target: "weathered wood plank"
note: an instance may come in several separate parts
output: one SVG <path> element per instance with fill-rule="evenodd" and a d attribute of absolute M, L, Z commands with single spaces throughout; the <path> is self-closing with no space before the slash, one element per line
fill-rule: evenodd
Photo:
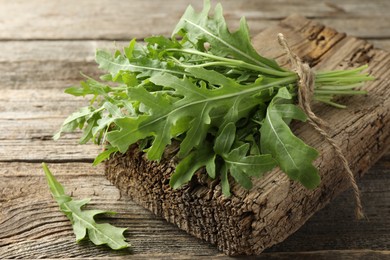
<path fill-rule="evenodd" d="M 58 130 L 65 116 L 55 117 L 38 115 L 31 118 L 17 118 L 8 120 L 6 119 L 0 119 L 0 161 L 6 162 L 21 161 L 92 161 L 102 151 L 97 145 L 90 144 L 82 145 L 77 145 L 78 141 L 82 133 L 72 133 L 64 135 L 59 141 L 52 141 L 53 134 Z"/>
<path fill-rule="evenodd" d="M 97 48 L 102 48 L 112 50 L 125 46 L 130 42 L 126 41 L 118 41 L 110 40 L 106 41 L 102 40 L 76 40 L 72 41 L 62 40 L 58 40 L 54 41 L 50 40 L 28 41 L 18 41 L 11 40 L 9 41 L 0 41 L 0 47 L 2 51 L 0 54 L 0 63 L 10 63 L 17 62 L 31 64 L 31 62 L 45 62 L 60 63 L 69 61 L 78 62 L 94 62 L 94 56 Z"/>
<path fill-rule="evenodd" d="M 92 162 L 97 155 L 102 151 L 96 146 L 90 145 L 86 145 L 83 147 L 77 146 L 78 139 L 74 138 L 57 142 L 53 144 L 51 141 L 48 141 L 44 139 L 22 140 L 15 140 L 5 141 L 1 140 L 0 153 L 0 162 L 13 162 L 17 161 L 24 162 L 40 162 L 44 161 L 51 162 L 71 162 L 69 161 L 78 162 Z"/>
<path fill-rule="evenodd" d="M 134 37 L 143 38 L 152 34 L 170 35 L 173 28 L 188 4 L 192 4 L 196 9 L 201 10 L 202 1 L 191 0 L 183 1 L 168 0 L 161 3 L 139 0 L 115 2 L 107 0 L 101 0 L 98 5 L 95 1 L 89 0 L 80 2 L 75 0 L 67 1 L 56 0 L 52 1 L 39 0 L 30 2 L 21 0 L 15 1 L 0 0 L 0 15 L 1 19 L 0 28 L 0 39 L 5 40 L 19 39 L 23 40 L 30 39 L 129 39 Z M 230 24 L 237 27 L 237 20 L 242 16 L 246 16 L 249 22 L 252 34 L 255 34 L 266 28 L 275 25 L 280 20 L 293 13 L 297 13 L 312 18 L 317 18 L 322 22 L 345 31 L 354 36 L 376 38 L 390 38 L 390 33 L 388 29 L 390 4 L 385 0 L 367 1 L 361 0 L 325 1 L 312 1 L 308 2 L 304 0 L 293 1 L 281 0 L 277 1 L 255 0 L 246 1 L 222 0 L 227 19 Z"/>
<path fill-rule="evenodd" d="M 306 252 L 302 252 L 286 253 L 284 252 L 272 254 L 265 253 L 260 256 L 259 259 L 282 260 L 288 260 L 292 259 L 301 260 L 313 260 L 311 259 L 320 260 L 338 259 L 341 260 L 352 260 L 381 259 L 386 259 L 390 257 L 390 251 L 386 250 L 381 251 L 379 250 L 371 250 L 329 250 Z"/>
<path fill-rule="evenodd" d="M 227 254 L 258 254 L 266 248 L 285 239 L 288 235 L 296 231 L 305 221 L 337 195 L 349 186 L 341 164 L 335 160 L 333 150 L 307 125 L 300 124 L 295 131 L 302 139 L 319 150 L 321 155 L 315 164 L 320 169 L 322 182 L 319 188 L 310 191 L 295 182 L 290 181 L 280 170 L 275 170 L 263 177 L 253 181 L 254 187 L 249 192 L 235 184 L 232 188 L 233 197 L 225 198 L 221 193 L 221 188 L 218 181 L 205 180 L 205 175 L 200 173 L 187 185 L 180 190 L 174 191 L 168 186 L 168 179 L 175 166 L 175 161 L 169 159 L 159 164 L 147 161 L 144 155 L 135 148 L 129 150 L 126 155 L 117 155 L 107 163 L 107 177 L 140 204 L 192 234 L 216 245 Z M 297 16 L 292 16 L 282 22 L 278 27 L 264 31 L 255 40 L 256 47 L 264 53 L 272 51 L 272 57 L 277 57 L 282 64 L 286 62 L 280 51 L 268 47 L 276 44 L 276 32 L 284 32 L 298 55 L 317 67 L 321 69 L 348 68 L 368 63 L 370 72 L 378 80 L 365 84 L 365 88 L 370 94 L 365 97 L 354 97 L 344 101 L 349 107 L 343 111 L 320 105 L 315 106 L 318 115 L 332 123 L 332 136 L 345 152 L 353 170 L 361 176 L 368 168 L 374 164 L 390 145 L 389 130 L 390 116 L 389 111 L 390 103 L 390 90 L 387 86 L 389 77 L 390 55 L 384 51 L 372 49 L 371 45 L 363 41 L 345 35 Z"/>
<path fill-rule="evenodd" d="M 81 105 L 86 105 L 85 101 L 81 101 L 73 100 L 62 93 L 59 88 L 56 90 L 46 90 L 39 93 L 38 89 L 18 90 L 4 90 L 0 99 L 0 161 L 41 161 L 43 160 L 56 161 L 60 160 L 91 161 L 100 153 L 100 148 L 94 144 L 77 145 L 78 141 L 81 136 L 80 132 L 66 134 L 59 140 L 55 142 L 51 138 L 59 129 L 64 119 Z"/>
<path fill-rule="evenodd" d="M 376 48 L 382 49 L 385 50 L 390 51 L 390 40 L 385 39 L 383 40 L 369 40 L 368 42 L 372 43 L 375 47 Z"/>
<path fill-rule="evenodd" d="M 48 67 L 59 66 L 58 64 L 69 62 L 85 62 L 85 70 L 89 67 L 97 68 L 94 58 L 96 49 L 107 49 L 113 51 L 116 49 L 121 49 L 129 43 L 128 41 L 100 40 L 82 40 L 68 41 L 64 40 L 52 41 L 31 41 L 0 41 L 0 48 L 3 52 L 0 52 L 0 63 L 4 71 L 11 71 L 11 68 L 6 66 L 12 63 L 18 63 L 15 67 L 24 66 L 31 66 L 35 68 L 41 63 L 50 63 L 50 66 L 44 67 L 41 69 L 48 69 Z M 375 47 L 390 51 L 390 39 L 377 39 L 375 40 L 369 40 Z M 72 71 L 63 72 L 58 69 L 58 73 L 65 73 L 73 78 L 75 76 L 81 79 L 81 75 L 71 75 Z M 270 49 L 281 50 L 280 46 L 268 46 Z M 16 78 L 13 78 L 14 81 L 20 81 L 22 77 L 15 74 Z M 267 51 L 266 55 L 271 55 L 273 54 Z M 65 67 L 66 70 L 70 70 L 70 67 Z M 5 82 L 4 78 L 1 82 Z M 258 37 L 254 36 L 255 40 Z"/>
<path fill-rule="evenodd" d="M 0 41 L 0 69 L 2 72 L 2 76 L 0 80 L 0 85 L 2 89 L 9 89 L 38 90 L 35 95 L 29 97 L 26 92 L 26 98 L 35 98 L 36 102 L 48 95 L 43 92 L 50 89 L 57 89 L 62 92 L 67 87 L 77 84 L 83 77 L 80 72 L 92 77 L 97 75 L 98 67 L 94 60 L 95 52 L 97 48 L 102 48 L 112 50 L 125 46 L 129 42 L 99 41 L 6 41 Z M 0 96 L 0 100 L 6 100 L 5 96 Z M 55 95 L 50 99 L 58 99 Z M 59 95 L 58 97 L 62 97 L 66 95 Z M 24 97 L 21 94 L 20 98 Z"/>

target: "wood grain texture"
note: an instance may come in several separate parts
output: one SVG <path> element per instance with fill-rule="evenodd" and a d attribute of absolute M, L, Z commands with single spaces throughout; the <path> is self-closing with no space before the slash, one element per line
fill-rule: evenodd
<path fill-rule="evenodd" d="M 54 258 L 105 259 L 109 258 L 124 259 L 132 258 L 141 259 L 228 259 L 214 247 L 189 235 L 134 203 L 126 195 L 120 196 L 117 189 L 105 179 L 102 167 L 94 168 L 87 161 L 91 161 L 99 151 L 98 147 L 77 145 L 78 133 L 66 135 L 60 142 L 51 141 L 51 136 L 58 128 L 67 115 L 86 102 L 63 94 L 65 88 L 81 81 L 80 70 L 93 77 L 98 71 L 94 61 L 95 48 L 112 48 L 115 44 L 121 46 L 134 36 L 141 40 L 152 33 L 168 35 L 188 3 L 192 2 L 197 9 L 201 8 L 201 1 L 143 1 L 137 0 L 117 2 L 107 1 L 43 1 L 10 1 L 0 0 L 0 230 L 0 259 L 17 258 L 21 259 Z M 344 193 L 324 209 L 315 214 L 303 227 L 282 243 L 269 249 L 256 259 L 385 259 L 389 256 L 390 182 L 388 177 L 390 166 L 390 152 L 374 165 L 359 183 L 369 221 L 355 222 L 353 218 L 353 205 L 350 192 Z M 222 0 L 228 23 L 234 27 L 242 14 L 249 20 L 252 36 L 278 22 L 293 12 L 302 14 L 352 35 L 366 38 L 377 47 L 390 51 L 389 20 L 389 1 L 383 0 L 369 1 L 358 0 L 324 1 L 251 0 L 245 1 Z M 119 215 L 102 217 L 117 226 L 130 228 L 125 235 L 134 247 L 131 251 L 115 252 L 86 243 L 76 244 L 68 221 L 58 210 L 50 196 L 43 177 L 40 164 L 42 160 L 54 162 L 48 165 L 71 194 L 78 198 L 92 197 L 92 206 L 117 211 Z M 272 49 L 280 50 L 275 44 Z"/>
<path fill-rule="evenodd" d="M 0 97 L 0 161 L 56 161 L 60 160 L 87 161 L 92 161 L 102 149 L 90 143 L 84 146 L 75 146 L 81 134 L 67 134 L 57 142 L 52 142 L 52 136 L 60 127 L 64 119 L 80 107 L 88 105 L 87 101 L 82 98 L 75 98 L 64 93 L 64 89 L 73 85 L 77 85 L 83 78 L 81 71 L 90 76 L 96 76 L 98 71 L 94 61 L 95 48 L 112 49 L 116 46 L 124 46 L 123 42 L 116 43 L 104 41 L 81 41 L 65 42 L 39 41 L 23 42 L 14 41 L 10 42 L 0 42 L 0 69 L 2 73 L 0 84 L 2 91 Z"/>
<path fill-rule="evenodd" d="M 152 34 L 170 35 L 172 29 L 189 3 L 200 11 L 203 1 L 193 0 L 182 1 L 166 0 L 161 5 L 151 0 L 138 0 L 114 2 L 109 0 L 94 1 L 90 0 L 79 1 L 75 0 L 56 0 L 50 1 L 42 0 L 32 1 L 18 0 L 10 2 L 6 0 L 0 0 L 0 8 L 0 39 L 6 40 L 13 39 L 25 40 L 30 39 L 130 39 L 134 37 L 141 39 Z M 362 0 L 326 1 L 304 0 L 290 1 L 280 0 L 276 1 L 254 0 L 241 1 L 231 0 L 222 0 L 228 22 L 233 26 L 237 26 L 240 16 L 247 16 L 252 34 L 256 34 L 266 28 L 274 25 L 280 20 L 293 13 L 298 13 L 305 16 L 316 19 L 333 27 L 337 27 L 356 36 L 374 38 L 388 38 L 390 33 L 388 27 L 390 20 L 388 13 L 390 3 L 385 0 L 366 1 Z M 368 30 L 364 28 L 375 28 L 375 30 Z"/>
<path fill-rule="evenodd" d="M 340 162 L 335 159 L 334 152 L 326 142 L 306 124 L 297 124 L 296 132 L 300 138 L 320 151 L 320 157 L 314 164 L 319 168 L 322 180 L 320 186 L 313 190 L 308 190 L 296 182 L 292 181 L 277 168 L 263 177 L 253 180 L 253 188 L 247 191 L 234 182 L 232 186 L 232 196 L 228 198 L 222 195 L 219 180 L 211 180 L 201 171 L 184 187 L 175 191 L 169 185 L 169 179 L 175 167 L 174 155 L 168 155 L 159 163 L 148 161 L 145 155 L 133 145 L 125 155 L 117 154 L 106 163 L 106 175 L 120 190 L 127 194 L 141 205 L 193 235 L 216 245 L 218 249 L 229 255 L 251 254 L 259 254 L 265 249 L 284 240 L 298 229 L 317 211 L 325 206 L 336 196 L 347 188 L 350 184 Z M 370 94 L 364 97 L 351 97 L 344 103 L 349 107 L 344 110 L 337 110 L 321 105 L 316 106 L 317 115 L 332 123 L 332 136 L 337 144 L 341 147 L 354 172 L 361 176 L 381 157 L 390 145 L 390 90 L 388 86 L 390 74 L 390 54 L 384 51 L 374 49 L 365 41 L 354 38 L 298 16 L 291 16 L 281 22 L 277 27 L 269 28 L 258 35 L 254 40 L 255 47 L 266 56 L 277 58 L 280 64 L 287 64 L 283 52 L 269 47 L 276 44 L 276 34 L 281 31 L 290 42 L 293 50 L 315 68 L 325 70 L 356 67 L 368 63 L 371 75 L 377 78 L 374 82 L 366 83 L 364 87 Z"/>

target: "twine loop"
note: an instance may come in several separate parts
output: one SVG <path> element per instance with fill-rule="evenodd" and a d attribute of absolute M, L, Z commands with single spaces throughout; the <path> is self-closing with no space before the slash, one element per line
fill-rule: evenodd
<path fill-rule="evenodd" d="M 315 80 L 315 74 L 308 64 L 303 62 L 290 48 L 283 34 L 279 33 L 278 38 L 279 43 L 284 49 L 294 69 L 298 76 L 298 102 L 300 107 L 301 107 L 308 117 L 308 122 L 319 134 L 325 138 L 335 151 L 336 155 L 342 163 L 351 184 L 354 193 L 355 203 L 355 215 L 357 219 L 362 219 L 364 216 L 361 200 L 360 191 L 353 173 L 349 166 L 349 164 L 340 147 L 330 135 L 325 131 L 326 123 L 321 119 L 315 115 L 311 108 L 311 103 L 314 92 Z"/>

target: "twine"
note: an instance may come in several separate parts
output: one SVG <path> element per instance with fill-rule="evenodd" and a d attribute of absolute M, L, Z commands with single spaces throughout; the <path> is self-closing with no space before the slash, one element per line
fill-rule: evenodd
<path fill-rule="evenodd" d="M 319 134 L 325 138 L 335 151 L 338 158 L 340 159 L 349 179 L 354 193 L 355 203 L 355 214 L 357 219 L 362 219 L 364 216 L 360 193 L 355 177 L 349 166 L 349 164 L 340 147 L 330 135 L 325 131 L 326 123 L 321 119 L 315 115 L 311 108 L 311 101 L 314 93 L 315 79 L 315 75 L 307 63 L 303 63 L 301 59 L 296 54 L 292 52 L 283 34 L 279 33 L 278 38 L 279 43 L 285 50 L 291 63 L 299 78 L 298 85 L 298 99 L 299 105 L 304 111 L 308 117 L 308 122 Z"/>

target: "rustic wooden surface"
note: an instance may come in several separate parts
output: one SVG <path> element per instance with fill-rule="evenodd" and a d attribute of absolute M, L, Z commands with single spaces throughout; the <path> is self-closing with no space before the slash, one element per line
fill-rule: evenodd
<path fill-rule="evenodd" d="M 120 196 L 118 190 L 105 179 L 102 166 L 93 169 L 90 163 L 100 149 L 91 145 L 77 146 L 78 134 L 69 134 L 56 143 L 51 140 L 51 136 L 58 128 L 65 117 L 83 102 L 62 93 L 64 88 L 81 80 L 79 70 L 94 76 L 97 72 L 93 59 L 95 47 L 113 46 L 113 39 L 119 45 L 133 37 L 141 40 L 152 33 L 168 35 L 187 5 L 191 2 L 199 9 L 201 5 L 200 1 L 123 1 L 119 3 L 112 1 L 10 1 L 0 0 L 0 8 L 0 195 L 0 258 L 83 258 L 133 257 L 143 259 L 154 258 L 192 258 L 196 256 L 225 258 L 216 248 L 181 231 L 133 203 L 125 196 Z M 268 250 L 259 258 L 270 259 L 384 259 L 390 255 L 390 181 L 388 177 L 390 165 L 390 154 L 386 153 L 359 182 L 363 195 L 363 201 L 369 221 L 356 222 L 353 218 L 353 205 L 350 192 L 346 192 L 317 214 L 297 232 L 282 243 Z M 234 27 L 241 15 L 246 15 L 253 36 L 292 13 L 297 13 L 322 22 L 343 32 L 366 39 L 383 49 L 390 50 L 389 12 L 390 2 L 386 0 L 371 1 L 355 0 L 331 1 L 247 1 L 232 1 L 222 1 L 230 24 Z M 92 197 L 92 207 L 117 211 L 118 215 L 104 218 L 119 226 L 129 228 L 125 235 L 133 245 L 132 249 L 114 253 L 102 247 L 95 247 L 86 242 L 79 245 L 74 243 L 74 238 L 67 219 L 59 212 L 47 189 L 40 166 L 40 161 L 46 161 L 59 179 L 75 197 Z"/>

